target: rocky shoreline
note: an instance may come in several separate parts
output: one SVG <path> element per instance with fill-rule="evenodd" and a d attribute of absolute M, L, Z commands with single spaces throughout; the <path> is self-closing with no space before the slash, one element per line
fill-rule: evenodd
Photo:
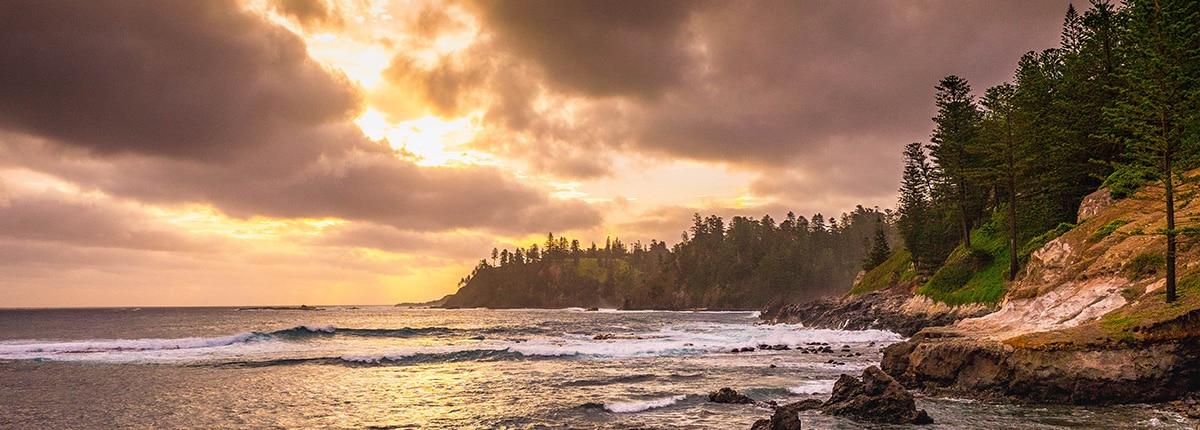
<path fill-rule="evenodd" d="M 785 405 L 757 401 L 726 387 L 709 393 L 708 400 L 715 403 L 746 404 L 774 411 L 771 417 L 754 422 L 751 430 L 798 430 L 802 427 L 798 413 L 818 408 L 822 414 L 846 417 L 859 422 L 878 424 L 934 424 L 925 410 L 916 408 L 914 397 L 900 383 L 876 366 L 870 366 L 863 371 L 860 379 L 843 373 L 833 387 L 830 397 L 825 403 L 815 399 L 808 399 Z"/>
<path fill-rule="evenodd" d="M 1103 190 L 1085 200 L 1078 216 L 1085 221 L 1033 252 L 1018 278 L 1005 284 L 1006 294 L 998 309 L 938 307 L 914 295 L 916 281 L 858 295 L 801 304 L 775 305 L 762 311 L 764 321 L 776 323 L 801 323 L 808 327 L 844 329 L 886 329 L 911 338 L 885 348 L 880 368 L 905 387 L 936 396 L 948 396 L 1022 403 L 1087 405 L 1170 402 L 1185 416 L 1200 420 L 1200 404 L 1195 393 L 1200 392 L 1200 246 L 1179 248 L 1179 300 L 1166 304 L 1162 269 L 1146 263 L 1163 250 L 1163 236 L 1149 233 L 1165 229 L 1163 210 L 1147 205 L 1157 191 L 1150 189 L 1145 197 L 1112 202 Z M 1200 210 L 1185 209 L 1186 216 L 1200 218 Z"/>
<path fill-rule="evenodd" d="M 992 311 L 982 306 L 950 307 L 935 304 L 926 298 L 913 295 L 912 285 L 898 285 L 889 288 L 841 298 L 826 298 L 799 304 L 774 304 L 761 311 L 760 318 L 769 323 L 801 324 L 811 328 L 854 330 L 876 329 L 892 331 L 909 338 L 926 327 L 947 326 L 965 318 L 979 317 Z"/>
<path fill-rule="evenodd" d="M 1193 338 L 1136 345 L 1090 344 L 1025 347 L 997 341 L 971 338 L 950 329 L 929 329 L 907 341 L 891 345 L 885 349 L 881 367 L 906 387 L 932 394 L 1008 400 L 1016 402 L 1088 405 L 1097 404 L 1166 402 L 1181 399 L 1200 388 L 1200 339 Z"/>

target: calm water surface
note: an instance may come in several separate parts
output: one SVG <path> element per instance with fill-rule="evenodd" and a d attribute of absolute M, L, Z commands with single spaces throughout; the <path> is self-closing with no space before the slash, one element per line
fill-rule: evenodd
<path fill-rule="evenodd" d="M 857 374 L 879 360 L 881 348 L 902 338 L 890 332 L 817 330 L 785 325 L 756 325 L 756 313 L 620 312 L 569 310 L 428 310 L 388 308 L 324 308 L 320 310 L 241 310 L 230 308 L 175 308 L 0 311 L 0 428 L 582 428 L 745 429 L 771 412 L 750 406 L 708 404 L 704 393 L 727 385 L 756 399 L 790 402 L 812 397 L 826 399 L 839 373 Z M 933 429 L 968 428 L 1193 428 L 1196 424 L 1160 406 L 1072 407 L 1015 406 L 926 397 L 917 401 L 938 422 Z M 812 413 L 801 416 L 806 429 L 858 429 L 860 423 Z M 784 344 L 793 349 L 733 354 L 730 348 Z M 835 353 L 811 354 L 798 348 L 826 342 Z"/>

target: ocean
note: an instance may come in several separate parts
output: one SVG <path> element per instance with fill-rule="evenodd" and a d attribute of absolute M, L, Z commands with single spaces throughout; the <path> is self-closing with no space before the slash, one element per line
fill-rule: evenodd
<path fill-rule="evenodd" d="M 30 429 L 183 428 L 568 429 L 746 429 L 772 412 L 755 406 L 709 403 L 705 393 L 727 386 L 758 400 L 785 403 L 811 398 L 826 399 L 840 373 L 859 375 L 865 367 L 878 363 L 884 346 L 904 339 L 893 332 L 810 329 L 792 325 L 761 325 L 755 312 L 659 312 L 560 310 L 451 310 L 380 307 L 325 307 L 310 309 L 171 308 L 0 310 L 0 428 Z M 1195 425 L 1166 405 L 1128 405 L 1099 407 L 1025 406 L 923 396 L 916 401 L 938 422 L 931 429 L 986 428 L 1042 429 L 1119 428 L 1190 428 Z M 863 424 L 810 411 L 801 415 L 805 429 L 859 429 Z M 787 350 L 729 351 L 760 345 L 787 345 Z M 827 346 L 832 352 L 809 352 Z"/>

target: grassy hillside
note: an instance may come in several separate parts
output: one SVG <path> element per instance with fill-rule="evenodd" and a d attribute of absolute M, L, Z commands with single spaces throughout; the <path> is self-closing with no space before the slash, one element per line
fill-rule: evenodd
<path fill-rule="evenodd" d="M 847 295 L 856 295 L 887 288 L 904 283 L 912 282 L 917 279 L 917 275 L 912 266 L 912 254 L 905 249 L 901 248 L 891 254 L 887 260 L 875 268 L 865 273 L 858 283 L 849 291 Z"/>
<path fill-rule="evenodd" d="M 975 303 L 989 305 L 997 304 L 1005 293 L 1004 273 L 1008 269 L 1010 257 L 1006 239 L 1000 229 L 1001 223 L 994 218 L 990 222 L 972 232 L 972 249 L 968 250 L 960 246 L 948 257 L 946 263 L 934 273 L 927 283 L 918 290 L 918 294 L 924 295 L 935 301 L 951 305 L 959 305 Z"/>

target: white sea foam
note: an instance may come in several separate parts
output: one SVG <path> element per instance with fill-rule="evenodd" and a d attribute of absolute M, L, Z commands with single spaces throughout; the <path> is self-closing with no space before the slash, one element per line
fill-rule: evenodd
<path fill-rule="evenodd" d="M 324 325 L 320 326 L 310 325 L 303 325 L 298 327 L 313 333 L 334 333 L 337 329 L 332 325 Z"/>
<path fill-rule="evenodd" d="M 570 334 L 560 337 L 538 338 L 510 345 L 511 350 L 529 356 L 576 356 L 584 358 L 619 358 L 694 355 L 723 352 L 735 347 L 754 347 L 760 344 L 798 346 L 815 342 L 835 344 L 888 343 L 903 340 L 898 334 L 877 330 L 858 331 L 802 329 L 796 326 L 782 325 L 770 325 L 750 326 L 735 324 L 706 324 L 690 324 L 644 333 L 623 333 L 611 338 L 595 339 L 591 336 Z"/>
<path fill-rule="evenodd" d="M 685 394 L 670 397 L 646 401 L 607 403 L 604 405 L 604 409 L 616 413 L 633 413 L 640 412 L 651 409 L 664 407 L 672 405 L 686 398 Z"/>
<path fill-rule="evenodd" d="M 30 341 L 0 342 L 0 358 L 15 358 L 19 359 L 31 354 L 35 355 L 73 353 L 91 353 L 117 351 L 145 351 L 189 349 L 218 347 L 253 341 L 270 339 L 270 335 L 254 332 L 247 332 L 229 336 L 208 338 L 152 339 L 112 340 L 107 339 L 55 342 Z"/>
<path fill-rule="evenodd" d="M 434 355 L 470 352 L 506 351 L 526 356 L 577 359 L 618 359 L 652 357 L 700 356 L 726 353 L 733 348 L 755 347 L 763 344 L 795 347 L 824 342 L 836 347 L 845 344 L 861 347 L 870 341 L 880 345 L 903 340 L 898 334 L 877 330 L 855 331 L 806 329 L 796 325 L 756 325 L 734 322 L 691 322 L 668 324 L 652 330 L 639 330 L 635 324 L 608 326 L 607 331 L 592 333 L 550 333 L 512 338 L 501 334 L 458 338 L 439 331 L 433 336 L 400 328 L 394 337 L 385 333 L 388 329 L 338 329 L 333 325 L 307 324 L 272 332 L 247 332 L 227 336 L 166 339 L 115 339 L 52 341 L 32 340 L 0 341 L 0 359 L 120 362 L 243 361 L 328 357 L 339 357 L 349 362 L 378 363 L 388 360 L 396 361 L 419 354 Z M 342 332 L 351 333 L 358 331 L 381 332 L 367 336 L 324 336 Z M 468 355 L 454 355 L 448 359 L 470 359 Z M 782 351 L 768 351 L 764 354 L 787 354 Z M 792 362 L 780 362 L 780 366 L 791 366 Z"/>
<path fill-rule="evenodd" d="M 789 388 L 789 391 L 794 394 L 831 394 L 836 381 L 837 380 L 815 380 L 803 381 L 798 387 Z"/>

